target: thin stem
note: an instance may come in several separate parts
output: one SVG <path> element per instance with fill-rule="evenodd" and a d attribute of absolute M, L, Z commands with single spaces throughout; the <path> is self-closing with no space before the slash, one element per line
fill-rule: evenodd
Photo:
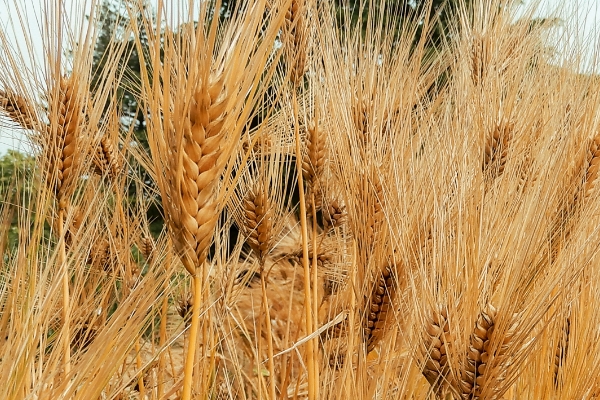
<path fill-rule="evenodd" d="M 276 400 L 276 393 L 274 359 L 273 345 L 272 330 L 267 294 L 266 289 L 266 284 L 263 273 L 261 273 L 261 283 L 262 287 L 263 303 L 265 312 L 266 324 L 266 328 L 268 351 L 268 365 L 270 377 L 270 395 L 272 400 Z"/>
<path fill-rule="evenodd" d="M 296 148 L 296 158 L 300 204 L 300 214 L 301 224 L 303 257 L 305 300 L 305 323 L 306 335 L 310 335 L 313 333 L 312 316 L 312 300 L 310 282 L 311 282 L 310 269 L 308 260 L 309 256 L 308 245 L 308 237 L 306 213 L 306 204 L 302 172 L 302 159 L 299 126 L 297 95 L 294 90 L 293 97 L 294 125 Z M 312 400 L 316 399 L 316 381 L 315 366 L 314 347 L 315 339 L 307 341 L 308 394 L 308 399 Z"/>
<path fill-rule="evenodd" d="M 157 389 L 158 391 L 157 396 L 159 400 L 161 399 L 164 391 L 163 376 L 165 372 L 165 354 L 163 350 L 166 342 L 168 314 L 168 305 L 169 293 L 167 290 L 164 294 L 161 310 L 161 316 L 159 338 L 159 348 L 160 350 L 158 366 L 158 385 Z M 165 266 L 166 271 L 169 271 L 171 264 L 171 248 L 169 245 Z"/>
<path fill-rule="evenodd" d="M 64 361 L 64 370 L 65 376 L 69 376 L 71 369 L 70 335 L 70 302 L 68 266 L 66 262 L 66 251 L 64 237 L 64 210 L 60 208 L 58 219 L 59 253 L 59 261 L 63 276 L 62 282 L 63 284 L 63 308 L 62 312 L 64 337 L 63 341 Z"/>
<path fill-rule="evenodd" d="M 205 323 L 203 323 L 202 347 L 203 349 L 203 361 L 205 364 L 207 359 L 209 363 L 208 367 L 204 364 L 203 369 L 205 372 L 201 393 L 209 394 L 209 387 L 214 383 L 216 359 L 215 350 L 216 349 L 213 325 L 214 319 L 212 307 L 209 307 L 206 312 Z M 203 300 L 204 304 L 210 304 L 210 298 L 209 285 L 203 293 Z M 209 269 L 204 265 L 202 269 L 203 282 L 209 282 Z"/>
<path fill-rule="evenodd" d="M 195 359 L 196 342 L 197 342 L 200 314 L 202 290 L 202 277 L 197 270 L 193 277 L 194 292 L 191 324 L 190 329 L 188 350 L 186 356 L 184 371 L 184 376 L 182 400 L 190 400 L 191 396 L 192 382 Z"/>
<path fill-rule="evenodd" d="M 314 317 L 313 325 L 316 330 L 319 326 L 318 319 L 318 309 L 319 305 L 318 298 L 318 270 L 317 261 L 318 257 L 317 244 L 317 223 L 315 199 L 314 189 L 311 193 L 312 225 L 312 239 L 313 255 L 312 259 L 313 281 L 313 319 Z M 316 398 L 319 398 L 319 369 L 315 367 L 315 382 L 317 383 L 315 387 L 315 394 Z M 315 360 L 318 360 L 318 355 L 319 347 L 317 342 L 314 346 L 314 354 Z"/>
<path fill-rule="evenodd" d="M 344 369 L 346 381 L 345 390 L 346 388 L 345 398 L 351 398 L 354 392 L 354 380 L 352 364 L 352 349 L 354 349 L 355 337 L 354 333 L 356 306 L 356 281 L 357 267 L 356 269 L 357 245 L 356 240 L 353 240 L 352 259 L 352 267 L 350 273 L 351 286 L 350 289 L 350 311 L 348 316 L 349 330 L 347 351 L 346 351 L 344 363 L 345 369 Z"/>

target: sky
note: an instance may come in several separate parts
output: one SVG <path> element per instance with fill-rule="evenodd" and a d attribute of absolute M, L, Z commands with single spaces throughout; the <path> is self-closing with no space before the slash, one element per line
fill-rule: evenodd
<path fill-rule="evenodd" d="M 600 0 L 542 0 L 536 16 L 543 17 L 555 16 L 560 18 L 560 22 L 549 40 L 554 42 L 560 56 L 569 57 L 569 53 L 563 49 L 583 47 L 587 49 L 586 60 L 582 62 L 582 72 L 590 72 L 591 66 L 599 63 L 593 63 L 593 50 L 600 51 Z M 22 54 L 34 53 L 34 57 L 41 58 L 43 46 L 40 24 L 42 4 L 46 1 L 50 4 L 58 4 L 53 0 L 0 0 L 0 29 L 11 38 L 11 43 L 16 43 Z M 0 155 L 5 154 L 7 150 L 12 149 L 27 151 L 28 147 L 20 130 L 0 125 Z M 84 14 L 87 1 L 75 0 L 64 0 L 65 10 L 70 10 L 72 20 L 81 20 L 75 16 Z M 26 13 L 18 13 L 14 3 L 26 4 Z M 521 8 L 523 10 L 535 0 L 523 0 Z M 27 46 L 26 37 L 31 37 L 31 45 Z M 24 35 L 22 26 L 30 32 Z"/>

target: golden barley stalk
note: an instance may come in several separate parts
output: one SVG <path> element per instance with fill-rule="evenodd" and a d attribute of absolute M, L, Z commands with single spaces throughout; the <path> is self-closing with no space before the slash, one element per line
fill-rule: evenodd
<path fill-rule="evenodd" d="M 79 152 L 78 145 L 83 113 L 83 109 L 77 77 L 74 73 L 69 78 L 61 77 L 52 92 L 49 112 L 50 126 L 45 133 L 44 156 L 47 183 L 54 193 L 58 209 L 59 262 L 61 266 L 63 281 L 63 320 L 65 336 L 64 343 L 64 352 L 65 374 L 70 373 L 70 357 L 69 320 L 70 316 L 69 273 L 66 261 L 65 236 L 65 213 L 76 183 L 76 171 L 79 160 Z"/>
<path fill-rule="evenodd" d="M 197 90 L 190 105 L 189 122 L 183 125 L 181 147 L 172 149 L 173 153 L 181 155 L 180 167 L 173 170 L 176 175 L 170 177 L 169 190 L 171 198 L 179 200 L 177 205 L 169 206 L 169 220 L 172 230 L 174 247 L 180 256 L 186 268 L 194 278 L 194 300 L 189 340 L 190 344 L 185 363 L 183 399 L 190 399 L 194 360 L 203 290 L 202 283 L 207 272 L 204 265 L 208 248 L 210 244 L 217 219 L 215 191 L 221 169 L 218 162 L 224 134 L 221 129 L 224 121 L 224 104 L 228 98 L 217 101 L 223 89 L 222 81 L 215 79 L 213 83 Z M 203 327 L 204 339 L 208 335 L 205 323 Z"/>
<path fill-rule="evenodd" d="M 261 286 L 262 294 L 262 304 L 265 314 L 266 332 L 268 347 L 268 364 L 270 379 L 270 395 L 272 399 L 276 398 L 274 357 L 271 319 L 267 294 L 265 276 L 263 272 L 265 260 L 272 248 L 273 234 L 273 223 L 272 216 L 273 210 L 266 191 L 266 185 L 262 184 L 258 184 L 248 192 L 242 206 L 244 217 L 243 229 L 244 229 L 248 238 L 247 242 L 258 257 L 260 265 Z"/>
<path fill-rule="evenodd" d="M 318 308 L 319 310 L 318 291 L 316 289 L 318 285 L 318 262 L 317 225 L 316 206 L 315 193 L 313 189 L 311 196 L 311 200 L 312 232 L 312 266 L 311 264 L 312 272 L 312 285 L 315 289 L 313 292 L 312 307 L 313 305 L 313 327 L 319 327 L 319 321 L 318 317 L 319 315 Z M 314 378 L 317 383 L 316 396 L 320 395 L 318 385 L 320 372 L 319 368 L 315 368 Z M 315 345 L 314 352 L 314 357 L 318 360 L 318 347 Z"/>
<path fill-rule="evenodd" d="M 160 314 L 161 318 L 159 332 L 159 348 L 164 348 L 167 338 L 168 309 L 169 305 L 169 291 L 164 292 Z M 163 376 L 164 371 L 166 370 L 165 361 L 165 356 L 164 352 L 159 353 L 158 368 L 158 377 Z M 169 271 L 171 264 L 172 253 L 170 250 L 170 242 L 168 242 L 165 265 L 165 269 Z M 157 398 L 163 398 L 164 388 L 162 380 L 159 379 L 157 387 Z M 166 287 L 170 289 L 170 286 Z"/>
<path fill-rule="evenodd" d="M 275 373 L 274 358 L 273 343 L 272 328 L 271 319 L 268 300 L 266 287 L 265 274 L 261 273 L 261 281 L 262 301 L 265 312 L 266 332 L 268 347 L 268 365 L 270 377 L 270 381 L 269 385 L 270 391 L 270 395 L 272 400 L 276 399 L 276 386 Z"/>
<path fill-rule="evenodd" d="M 227 133 L 222 129 L 228 109 L 229 98 L 222 77 L 217 75 L 196 89 L 189 103 L 189 112 L 180 120 L 173 120 L 169 122 L 171 140 L 168 141 L 169 151 L 164 155 L 168 167 L 164 188 L 166 201 L 165 208 L 174 248 L 187 270 L 194 278 L 194 304 L 189 339 L 191 344 L 186 356 L 183 398 L 190 399 L 195 350 L 195 345 L 198 335 L 199 315 L 202 302 L 200 296 L 208 296 L 208 292 L 203 289 L 203 280 L 207 279 L 207 269 L 204 265 L 218 216 L 217 208 L 216 187 L 219 182 L 218 178 L 223 169 L 226 155 L 223 149 L 228 146 L 224 141 Z M 209 328 L 203 323 L 203 338 L 208 339 Z M 207 374 L 202 379 L 204 388 L 207 383 Z M 167 104 L 171 93 L 164 93 Z M 178 154 L 175 158 L 167 154 Z M 204 351 L 209 352 L 205 345 Z"/>

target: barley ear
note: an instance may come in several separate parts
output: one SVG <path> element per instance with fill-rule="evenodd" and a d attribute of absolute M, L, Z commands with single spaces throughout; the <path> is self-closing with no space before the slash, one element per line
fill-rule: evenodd
<path fill-rule="evenodd" d="M 372 118 L 373 102 L 371 99 L 363 98 L 359 99 L 355 97 L 352 106 L 352 116 L 356 130 L 361 141 L 362 145 L 367 145 L 369 137 L 369 133 L 370 125 L 368 125 L 372 122 L 368 119 Z"/>
<path fill-rule="evenodd" d="M 169 174 L 169 195 L 178 201 L 169 207 L 174 246 L 188 271 L 193 275 L 198 267 L 204 263 L 218 216 L 215 192 L 222 166 L 221 151 L 225 134 L 221 129 L 225 115 L 223 104 L 227 100 L 218 98 L 218 94 L 210 95 L 211 92 L 221 93 L 222 87 L 214 88 L 220 80 L 214 78 L 212 85 L 197 90 L 190 105 L 189 122 L 182 125 L 182 145 L 172 149 L 174 154 L 180 153 L 182 158 L 181 168 L 175 167 Z M 177 170 L 181 170 L 181 176 L 177 176 Z"/>
<path fill-rule="evenodd" d="M 337 228 L 341 226 L 345 221 L 347 217 L 345 207 L 336 200 L 331 200 L 327 205 L 327 207 L 323 210 L 324 224 L 326 228 Z"/>
<path fill-rule="evenodd" d="M 105 175 L 114 180 L 119 174 L 121 167 L 118 154 L 108 136 L 104 135 L 101 139 L 97 146 L 93 161 L 95 167 L 94 172 L 101 176 L 105 176 Z"/>
<path fill-rule="evenodd" d="M 265 259 L 272 247 L 272 232 L 273 228 L 272 213 L 272 209 L 267 195 L 262 185 L 258 185 L 256 188 L 249 192 L 245 199 L 243 204 L 244 212 L 244 229 L 248 237 L 248 243 L 259 259 L 261 266 L 264 266 Z"/>
<path fill-rule="evenodd" d="M 483 172 L 492 180 L 497 178 L 503 174 L 507 158 L 508 150 L 508 146 L 513 130 L 513 124 L 505 123 L 497 124 L 491 134 L 487 137 L 486 141 L 482 166 Z"/>
<path fill-rule="evenodd" d="M 32 130 L 39 129 L 43 129 L 36 113 L 35 108 L 27 99 L 9 91 L 4 91 L 0 90 L 0 107 L 9 118 L 21 126 L 22 128 Z"/>
<path fill-rule="evenodd" d="M 298 87 L 305 72 L 306 68 L 306 47 L 307 43 L 306 26 L 304 12 L 304 0 L 292 0 L 290 7 L 287 11 L 285 17 L 284 31 L 286 47 L 286 57 L 290 71 L 290 79 L 294 87 Z"/>
<path fill-rule="evenodd" d="M 560 332 L 559 341 L 555 351 L 554 370 L 554 383 L 557 388 L 560 382 L 560 373 L 565 363 L 569 346 L 569 338 L 571 327 L 571 320 L 568 316 L 564 322 L 565 322 Z"/>
<path fill-rule="evenodd" d="M 148 263 L 151 263 L 153 259 L 156 247 L 154 241 L 152 237 L 149 233 L 146 233 L 141 236 L 140 241 L 140 249 L 144 257 Z"/>
<path fill-rule="evenodd" d="M 506 371 L 503 370 L 502 361 L 506 351 L 507 346 L 512 339 L 512 333 L 510 332 L 499 342 L 500 346 L 497 347 L 493 345 L 494 341 L 498 342 L 494 337 L 496 322 L 497 310 L 490 304 L 480 313 L 476 321 L 474 329 L 470 337 L 470 343 L 468 347 L 466 358 L 462 366 L 459 381 L 459 391 L 463 399 L 477 399 L 484 398 L 484 388 L 488 394 L 493 388 L 495 384 L 502 382 Z"/>
<path fill-rule="evenodd" d="M 588 199 L 594 192 L 597 181 L 598 175 L 598 171 L 600 167 L 600 134 L 591 140 L 587 152 L 587 168 L 585 174 L 583 191 L 585 199 Z"/>
<path fill-rule="evenodd" d="M 302 171 L 304 180 L 306 183 L 308 191 L 307 193 L 318 193 L 318 187 L 323 171 L 325 163 L 325 141 L 323 136 L 315 124 L 311 124 L 307 129 L 306 144 L 306 151 L 304 154 L 302 162 Z"/>
<path fill-rule="evenodd" d="M 367 352 L 371 352 L 382 338 L 389 318 L 391 318 L 390 313 L 392 313 L 392 302 L 395 295 L 394 273 L 392 267 L 386 266 L 379 276 L 370 297 L 367 308 L 366 324 L 364 328 L 364 335 L 367 345 Z"/>
<path fill-rule="evenodd" d="M 432 319 L 427 321 L 423 338 L 423 342 L 425 346 L 425 362 L 422 369 L 422 373 L 433 388 L 436 393 L 440 392 L 444 386 L 449 372 L 448 355 L 449 340 L 450 338 L 447 309 L 441 306 L 433 315 Z"/>
<path fill-rule="evenodd" d="M 51 100 L 49 139 L 46 148 L 48 153 L 47 162 L 47 182 L 53 189 L 60 209 L 66 209 L 69 198 L 73 192 L 77 177 L 76 172 L 80 159 L 79 149 L 80 133 L 83 120 L 84 110 L 76 76 L 67 77 L 61 77 L 57 87 L 53 93 L 57 98 Z"/>

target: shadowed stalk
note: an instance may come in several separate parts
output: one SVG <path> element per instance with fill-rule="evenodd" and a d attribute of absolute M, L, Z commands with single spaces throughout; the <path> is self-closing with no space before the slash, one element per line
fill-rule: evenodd
<path fill-rule="evenodd" d="M 315 330 L 319 327 L 318 318 L 319 299 L 318 298 L 318 272 L 317 263 L 318 259 L 317 238 L 317 223 L 315 191 L 311 190 L 311 199 L 312 229 L 312 270 L 313 274 L 312 278 L 313 296 L 312 302 L 313 310 L 313 326 Z M 315 391 L 315 397 L 319 399 L 319 369 L 317 365 L 315 368 L 315 380 L 316 384 Z M 318 354 L 319 351 L 318 346 L 318 341 L 315 342 L 314 349 L 314 356 L 315 360 L 319 359 Z"/>

